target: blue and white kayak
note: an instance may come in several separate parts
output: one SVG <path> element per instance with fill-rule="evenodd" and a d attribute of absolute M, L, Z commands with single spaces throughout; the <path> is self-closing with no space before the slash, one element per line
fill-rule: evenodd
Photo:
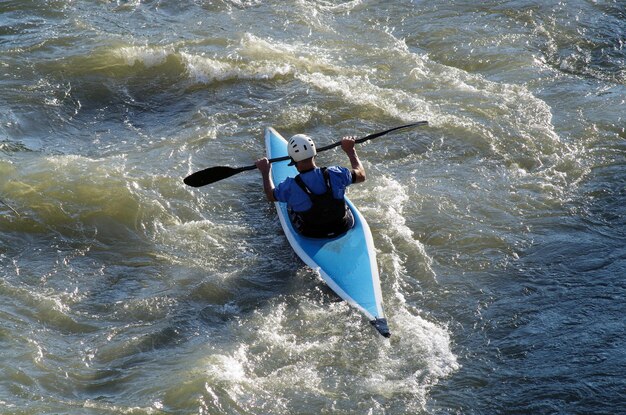
<path fill-rule="evenodd" d="M 383 310 L 381 289 L 373 239 L 368 225 L 364 218 L 346 196 L 346 201 L 354 216 L 355 224 L 349 231 L 338 237 L 326 239 L 304 237 L 295 230 L 290 221 L 286 203 L 275 202 L 282 227 L 291 246 L 304 263 L 317 272 L 330 288 L 343 299 L 362 312 L 382 336 L 389 337 L 390 333 Z M 267 157 L 272 158 L 287 156 L 287 142 L 274 128 L 266 128 L 265 138 Z M 272 177 L 275 184 L 280 183 L 288 177 L 295 177 L 298 173 L 294 166 L 288 166 L 289 160 L 272 163 Z"/>

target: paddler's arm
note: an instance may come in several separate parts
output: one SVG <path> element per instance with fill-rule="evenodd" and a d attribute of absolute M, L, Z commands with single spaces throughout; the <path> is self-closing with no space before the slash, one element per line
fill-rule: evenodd
<path fill-rule="evenodd" d="M 271 165 L 266 157 L 261 159 L 257 160 L 255 164 L 261 173 L 263 179 L 263 183 L 264 191 L 268 200 L 275 203 L 274 191 L 275 187 L 271 175 Z"/>
<path fill-rule="evenodd" d="M 352 174 L 354 178 L 354 183 L 359 183 L 365 181 L 366 177 L 365 170 L 356 152 L 355 145 L 355 137 L 343 137 L 341 144 L 342 150 L 346 153 L 350 161 L 352 169 Z"/>

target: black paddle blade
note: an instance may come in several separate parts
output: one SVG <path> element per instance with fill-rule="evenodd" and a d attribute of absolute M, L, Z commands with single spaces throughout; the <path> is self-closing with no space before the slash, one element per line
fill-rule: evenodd
<path fill-rule="evenodd" d="M 223 166 L 219 166 L 215 167 L 211 167 L 194 173 L 184 178 L 184 183 L 189 186 L 194 187 L 201 187 L 216 182 L 234 175 L 244 170 L 241 168 L 234 168 Z"/>

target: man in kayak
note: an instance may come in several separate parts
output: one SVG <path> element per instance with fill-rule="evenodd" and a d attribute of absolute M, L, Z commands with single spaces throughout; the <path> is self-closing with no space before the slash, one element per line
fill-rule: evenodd
<path fill-rule="evenodd" d="M 273 202 L 278 201 L 287 203 L 292 223 L 295 229 L 304 236 L 323 238 L 335 237 L 349 230 L 354 224 L 354 219 L 344 199 L 346 187 L 353 183 L 359 183 L 364 181 L 366 177 L 365 170 L 357 155 L 355 148 L 355 137 L 343 137 L 340 148 L 348 155 L 352 170 L 339 166 L 324 167 L 320 168 L 316 166 L 315 159 L 317 152 L 313 140 L 305 134 L 297 134 L 290 138 L 288 145 L 288 153 L 291 159 L 290 165 L 295 165 L 299 173 L 295 178 L 288 178 L 275 187 L 271 175 L 271 165 L 266 157 L 256 161 L 256 165 L 263 177 L 264 190 L 268 200 Z"/>

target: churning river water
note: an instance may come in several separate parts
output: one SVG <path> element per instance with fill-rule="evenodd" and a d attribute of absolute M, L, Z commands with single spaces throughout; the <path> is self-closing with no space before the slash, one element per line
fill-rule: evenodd
<path fill-rule="evenodd" d="M 621 0 L 506 1 L 156 0 L 2 0 L 0 8 L 0 414 L 626 414 L 626 4 Z M 264 155 L 263 130 L 270 125 L 286 136 L 307 132 L 322 146 L 348 135 L 361 136 L 422 119 L 430 126 L 383 136 L 358 147 L 369 180 L 350 189 L 349 196 L 369 221 L 377 251 L 384 302 L 393 337 L 381 338 L 359 312 L 340 300 L 295 256 L 283 234 L 273 206 L 264 199 L 259 172 L 246 172 L 200 189 L 185 187 L 182 177 L 209 166 L 245 166 Z M 349 164 L 343 152 L 336 150 L 319 154 L 318 164 Z"/>

